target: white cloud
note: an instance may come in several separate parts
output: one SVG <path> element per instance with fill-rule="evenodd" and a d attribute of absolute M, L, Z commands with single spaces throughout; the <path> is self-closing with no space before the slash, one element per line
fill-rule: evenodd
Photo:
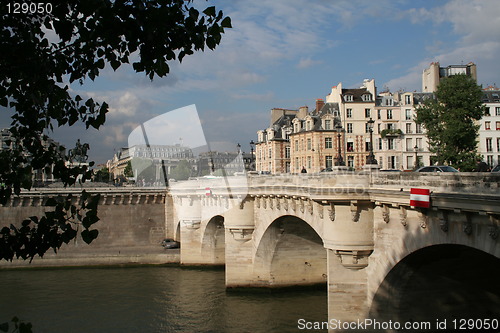
<path fill-rule="evenodd" d="M 323 62 L 318 60 L 314 60 L 310 58 L 301 58 L 296 67 L 300 69 L 304 69 L 315 66 L 316 65 L 322 64 Z"/>

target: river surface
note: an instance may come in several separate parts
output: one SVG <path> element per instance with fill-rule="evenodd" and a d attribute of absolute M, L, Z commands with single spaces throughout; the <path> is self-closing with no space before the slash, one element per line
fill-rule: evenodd
<path fill-rule="evenodd" d="M 327 321 L 327 299 L 326 290 L 289 290 L 278 292 L 226 292 L 223 270 L 188 269 L 177 267 L 130 267 L 126 268 L 105 268 L 0 270 L 0 323 L 10 320 L 14 316 L 33 324 L 33 332 L 67 333 L 117 332 L 300 332 L 297 327 L 299 318 L 309 321 Z"/>

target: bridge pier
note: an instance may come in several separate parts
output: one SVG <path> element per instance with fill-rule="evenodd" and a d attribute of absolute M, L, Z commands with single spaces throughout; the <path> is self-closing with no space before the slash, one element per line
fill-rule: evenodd
<path fill-rule="evenodd" d="M 337 250 L 328 249 L 327 259 L 328 261 L 328 316 L 329 320 L 333 319 L 344 322 L 357 321 L 358 319 L 362 320 L 368 317 L 369 310 L 368 297 L 368 278 L 367 269 L 356 269 L 344 266 L 345 261 L 349 261 L 356 260 L 350 255 L 339 255 Z"/>
<path fill-rule="evenodd" d="M 328 319 L 346 322 L 361 320 L 368 318 L 369 309 L 368 298 L 368 276 L 367 272 L 368 258 L 374 250 L 373 229 L 373 214 L 372 203 L 367 200 L 354 200 L 347 202 L 330 202 L 330 213 L 331 219 L 330 223 L 324 225 L 324 244 L 327 249 L 328 277 Z"/>
<path fill-rule="evenodd" d="M 226 262 L 226 286 L 229 288 L 233 287 L 250 286 L 249 279 L 253 274 L 253 264 L 252 259 L 253 255 L 253 244 L 252 239 L 255 226 L 254 209 L 254 200 L 249 197 L 242 200 L 233 199 L 231 203 L 233 207 L 224 213 L 224 217 L 226 233 L 226 250 L 225 254 Z"/>

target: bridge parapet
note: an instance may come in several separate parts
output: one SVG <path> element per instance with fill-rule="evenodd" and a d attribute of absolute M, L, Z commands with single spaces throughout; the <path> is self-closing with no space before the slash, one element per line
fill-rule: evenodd
<path fill-rule="evenodd" d="M 468 193 L 494 194 L 500 194 L 500 173 L 474 173 L 470 172 L 452 173 L 427 173 L 405 172 L 376 172 L 370 174 L 370 187 L 375 188 L 400 188 L 407 190 L 412 187 L 423 187 L 428 188 L 436 192 L 459 193 L 465 194 Z"/>

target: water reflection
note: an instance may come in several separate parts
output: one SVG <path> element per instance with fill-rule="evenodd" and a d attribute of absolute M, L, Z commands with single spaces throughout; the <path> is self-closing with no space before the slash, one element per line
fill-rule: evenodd
<path fill-rule="evenodd" d="M 297 332 L 297 321 L 301 318 L 311 321 L 325 321 L 327 317 L 327 305 L 326 290 L 290 291 L 276 293 L 248 292 L 244 293 L 226 292 L 224 285 L 224 272 L 217 270 L 184 269 L 176 267 L 142 267 L 136 268 L 87 269 L 0 271 L 0 283 L 4 286 L 9 286 L 0 297 L 0 322 L 6 321 L 15 315 L 24 320 L 32 322 L 36 332 Z"/>

